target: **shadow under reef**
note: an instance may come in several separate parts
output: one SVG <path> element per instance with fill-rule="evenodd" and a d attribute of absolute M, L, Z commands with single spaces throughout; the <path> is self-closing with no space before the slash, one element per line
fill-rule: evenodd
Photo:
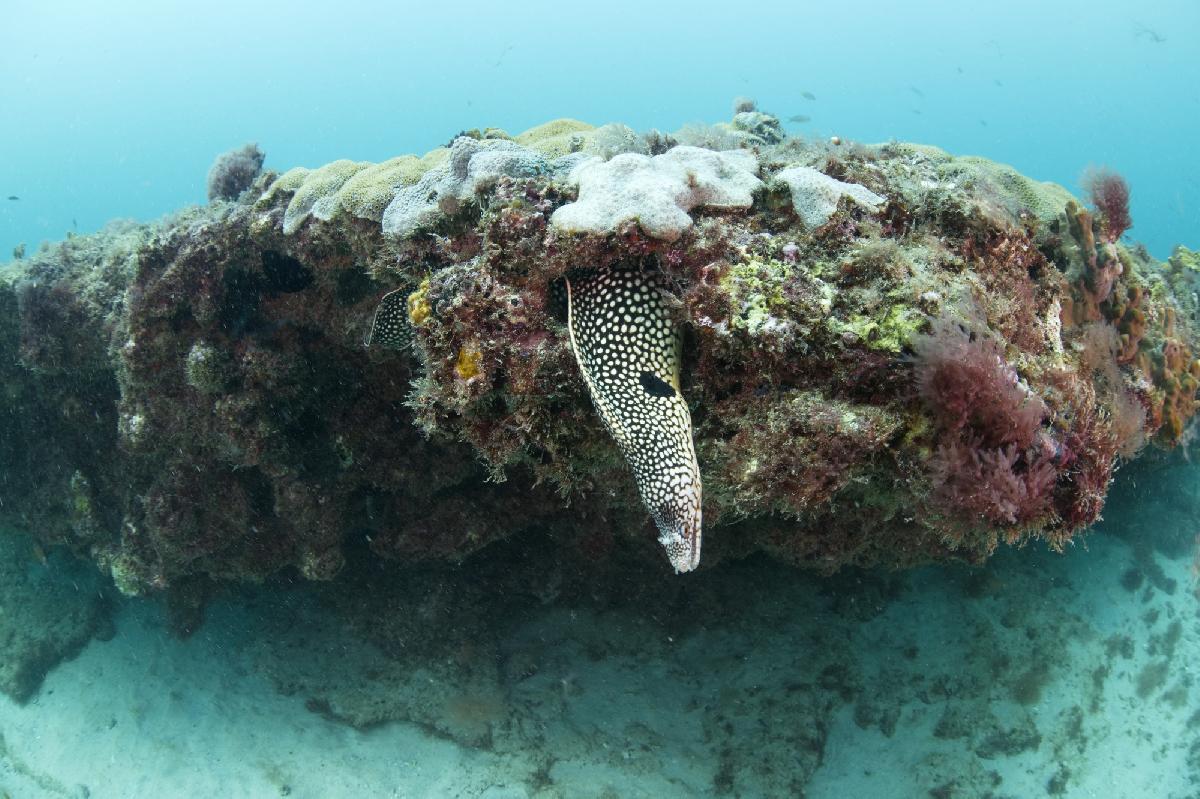
<path fill-rule="evenodd" d="M 602 574 L 560 557 L 554 538 L 570 531 L 532 531 L 457 564 L 401 568 L 353 551 L 343 574 L 330 583 L 311 583 L 286 574 L 261 585 L 227 586 L 208 598 L 205 622 L 145 600 L 121 600 L 115 610 L 118 630 L 148 617 L 164 643 L 160 657 L 190 661 L 197 674 L 218 659 L 259 680 L 313 724 L 348 730 L 347 748 L 406 728 L 469 756 L 469 767 L 443 774 L 437 790 L 482 797 L 793 796 L 1029 797 L 1082 795 L 1196 797 L 1200 784 L 1200 715 L 1194 669 L 1200 638 L 1193 566 L 1200 470 L 1175 455 L 1121 471 L 1104 524 L 1063 556 L 1037 546 L 1001 551 L 984 567 L 941 565 L 900 572 L 849 569 L 827 579 L 756 556 L 683 577 L 666 576 L 637 551 L 612 553 Z M 326 795 L 298 737 L 288 744 L 289 777 L 275 780 L 281 795 Z M 10 740 L 3 758 L 36 765 L 38 753 Z M 47 680 L 44 692 L 84 676 L 65 667 Z M 322 768 L 354 770 L 363 780 L 373 769 L 336 758 Z M 90 796 L 121 795 L 92 781 Z M 272 723 L 255 713 L 256 736 Z M 189 639 L 167 636 L 171 629 L 197 632 Z M 205 769 L 181 755 L 178 768 Z M 251 735 L 248 729 L 224 729 L 225 736 Z"/>

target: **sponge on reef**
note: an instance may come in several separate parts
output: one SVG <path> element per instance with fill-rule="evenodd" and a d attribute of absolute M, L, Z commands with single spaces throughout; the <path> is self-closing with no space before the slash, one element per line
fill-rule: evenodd
<path fill-rule="evenodd" d="M 887 199 L 860 185 L 842 182 L 809 167 L 798 166 L 783 170 L 776 175 L 775 180 L 787 186 L 790 191 L 793 209 L 807 227 L 814 228 L 824 224 L 832 217 L 842 197 L 848 197 L 856 203 L 872 211 L 877 210 Z"/>
<path fill-rule="evenodd" d="M 693 223 L 687 211 L 700 206 L 728 209 L 749 208 L 753 201 L 752 193 L 763 184 L 756 176 L 758 161 L 753 153 L 741 150 L 718 152 L 690 146 L 679 146 L 664 154 L 652 157 L 634 153 L 621 154 L 608 161 L 590 159 L 576 166 L 569 175 L 569 181 L 579 186 L 578 201 L 560 207 L 552 216 L 552 226 L 560 232 L 601 234 L 613 231 L 624 222 L 636 221 L 648 236 L 669 241 L 677 239 Z"/>
<path fill-rule="evenodd" d="M 261 172 L 265 156 L 255 143 L 251 143 L 223 153 L 217 157 L 210 169 L 207 178 L 207 194 L 209 201 L 218 200 L 236 200 L 242 192 L 249 188 Z"/>

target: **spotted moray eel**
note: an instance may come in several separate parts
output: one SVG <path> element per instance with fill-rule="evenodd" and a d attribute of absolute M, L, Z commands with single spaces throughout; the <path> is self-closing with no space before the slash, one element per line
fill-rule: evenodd
<path fill-rule="evenodd" d="M 378 305 L 365 344 L 369 346 L 379 346 L 392 349 L 402 349 L 408 346 L 412 339 L 412 333 L 407 304 L 408 292 L 404 289 L 398 289 L 390 292 L 383 297 Z"/>
<path fill-rule="evenodd" d="M 630 465 L 640 493 L 657 525 L 660 540 L 676 573 L 692 571 L 699 563 L 701 543 L 701 481 L 692 436 L 690 412 L 680 393 L 681 334 L 672 321 L 660 272 L 644 271 L 635 265 L 620 265 L 609 269 L 580 271 L 566 277 L 568 329 L 573 350 L 596 409 Z"/>
<path fill-rule="evenodd" d="M 660 272 L 643 270 L 637 265 L 621 265 L 607 269 L 574 271 L 565 281 L 567 322 L 572 348 L 596 409 L 630 465 L 640 493 L 659 530 L 659 538 L 676 573 L 694 570 L 699 563 L 701 543 L 701 480 L 693 444 L 690 413 L 679 389 L 681 338 L 672 321 Z M 378 308 L 366 343 L 400 349 L 412 341 L 405 292 L 398 290 L 385 295 Z"/>

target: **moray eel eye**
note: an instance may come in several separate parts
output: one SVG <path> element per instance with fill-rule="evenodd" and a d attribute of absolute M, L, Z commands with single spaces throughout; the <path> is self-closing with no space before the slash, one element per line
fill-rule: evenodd
<path fill-rule="evenodd" d="M 692 436 L 690 413 L 679 391 L 681 337 L 672 320 L 660 274 L 623 264 L 609 269 L 581 270 L 566 278 L 567 320 L 572 347 L 596 409 L 630 465 L 640 493 L 659 530 L 659 539 L 677 573 L 693 570 L 699 563 L 701 540 L 701 482 Z"/>

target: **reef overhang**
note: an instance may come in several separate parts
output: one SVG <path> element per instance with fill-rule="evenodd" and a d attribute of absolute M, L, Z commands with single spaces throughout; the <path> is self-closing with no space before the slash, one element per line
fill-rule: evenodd
<path fill-rule="evenodd" d="M 170 586 L 195 578 L 257 579 L 291 566 L 312 580 L 336 575 L 350 547 L 401 561 L 463 558 L 519 531 L 540 529 L 578 563 L 599 562 L 630 546 L 657 560 L 652 526 L 627 464 L 591 404 L 560 308 L 563 279 L 577 269 L 652 268 L 683 341 L 677 390 L 690 411 L 703 481 L 704 565 L 757 550 L 822 570 L 877 563 L 904 566 L 945 558 L 983 559 L 1000 544 L 1040 539 L 1060 547 L 1099 516 L 1113 469 L 1149 442 L 1170 448 L 1186 437 L 1197 404 L 1200 260 L 1183 247 L 1165 264 L 1113 234 L 1102 211 L 1000 164 L 911 144 L 857 145 L 785 137 L 769 115 L 744 111 L 729 124 L 665 134 L 559 120 L 513 137 L 494 129 L 470 132 L 423 156 L 262 174 L 242 194 L 147 225 L 125 224 L 51 245 L 0 272 L 0 499 L 0 515 L 49 544 L 94 556 L 128 593 Z M 396 325 L 368 344 L 381 299 L 391 295 Z"/>

